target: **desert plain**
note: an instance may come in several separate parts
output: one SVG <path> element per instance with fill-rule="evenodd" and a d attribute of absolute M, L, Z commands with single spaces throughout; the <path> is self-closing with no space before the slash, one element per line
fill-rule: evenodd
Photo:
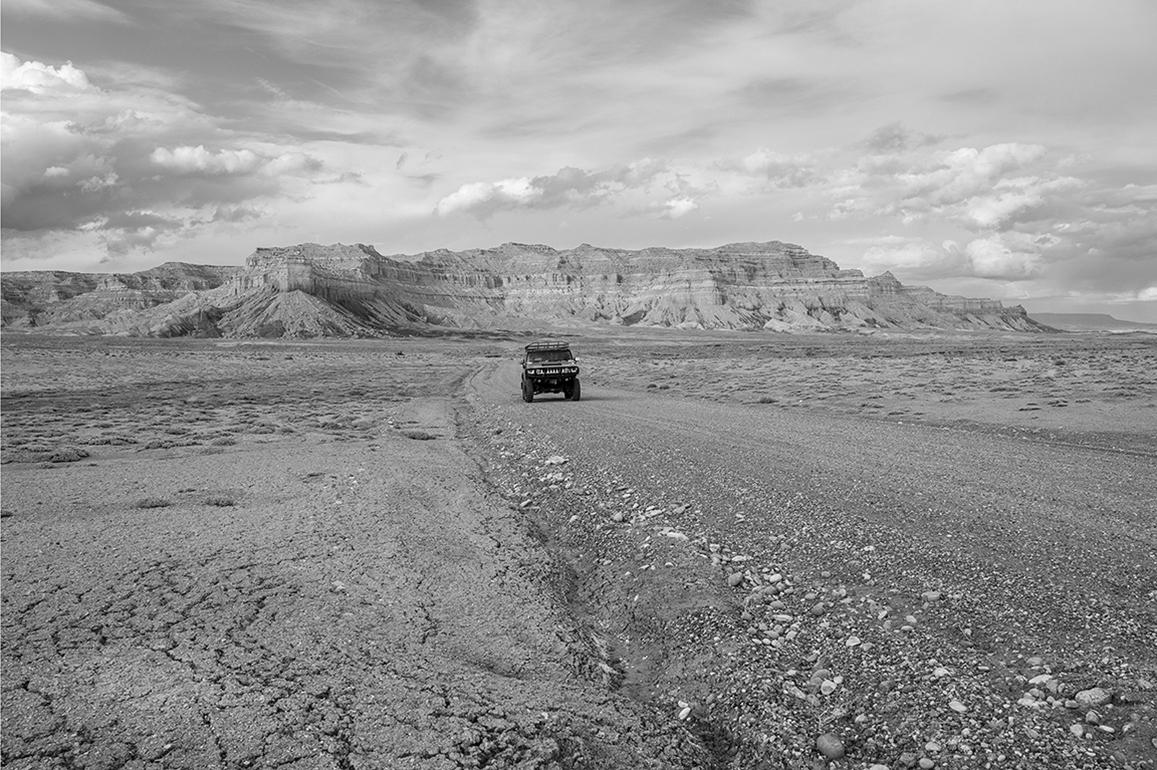
<path fill-rule="evenodd" d="M 530 336 L 438 335 L 343 341 L 156 340 L 5 334 L 2 343 L 2 765 L 13 768 L 815 768 L 1157 768 L 1157 336 L 1144 334 L 780 334 L 627 329 L 567 335 L 582 363 L 583 400 L 519 400 L 517 355 Z"/>

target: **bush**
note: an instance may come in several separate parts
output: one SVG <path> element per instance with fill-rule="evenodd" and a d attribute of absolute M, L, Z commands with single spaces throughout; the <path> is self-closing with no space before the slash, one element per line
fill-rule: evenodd
<path fill-rule="evenodd" d="M 141 509 L 149 509 L 167 507 L 173 505 L 172 501 L 163 498 L 155 497 L 146 497 L 137 500 L 133 505 L 134 508 Z"/>

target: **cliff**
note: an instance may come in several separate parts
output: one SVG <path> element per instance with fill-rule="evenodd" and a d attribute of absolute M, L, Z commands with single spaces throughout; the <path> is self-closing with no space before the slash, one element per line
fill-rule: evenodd
<path fill-rule="evenodd" d="M 86 274 L 50 273 L 3 274 L 4 323 L 65 331 L 170 336 L 186 334 L 240 336 L 363 336 L 416 327 L 529 329 L 607 324 L 700 328 L 765 329 L 777 331 L 871 328 L 979 328 L 1030 331 L 1044 330 L 1019 307 L 1006 308 L 996 301 L 943 295 L 924 287 L 906 287 L 889 273 L 869 278 L 795 245 L 773 242 L 731 244 L 710 249 L 651 248 L 635 251 L 600 248 L 586 244 L 563 252 L 545 246 L 508 243 L 495 248 L 385 256 L 368 246 L 302 244 L 294 247 L 257 249 L 240 269 L 167 265 L 140 273 L 96 278 Z"/>
<path fill-rule="evenodd" d="M 170 302 L 191 292 L 200 292 L 218 287 L 230 280 L 241 268 L 169 262 L 142 272 L 125 274 L 97 273 L 74 273 L 59 271 L 29 271 L 0 273 L 0 322 L 7 327 L 54 327 L 71 322 L 98 320 L 120 311 L 140 311 Z"/>

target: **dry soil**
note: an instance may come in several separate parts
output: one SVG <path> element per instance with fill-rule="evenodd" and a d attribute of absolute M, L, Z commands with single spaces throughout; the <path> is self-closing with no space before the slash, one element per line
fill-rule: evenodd
<path fill-rule="evenodd" d="M 524 340 L 415 338 L 385 341 L 256 343 L 21 337 L 3 339 L 3 739 L 4 767 L 590 768 L 1157 767 L 1157 347 L 1152 336 L 789 336 L 626 332 L 573 341 L 584 368 L 582 401 L 519 398 L 516 352 Z"/>

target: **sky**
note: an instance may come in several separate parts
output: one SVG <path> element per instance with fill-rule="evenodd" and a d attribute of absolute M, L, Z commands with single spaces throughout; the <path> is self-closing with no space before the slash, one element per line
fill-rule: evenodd
<path fill-rule="evenodd" d="M 487 247 L 509 242 L 616 247 L 709 247 L 737 241 L 787 241 L 873 276 L 888 270 L 905 283 L 1024 305 L 1031 312 L 1107 312 L 1124 319 L 1157 322 L 1157 4 L 1148 0 L 712 0 L 505 0 L 185 0 L 5 0 L 0 8 L 2 269 L 129 272 L 173 261 L 239 265 L 257 246 L 366 242 L 386 254 Z"/>

